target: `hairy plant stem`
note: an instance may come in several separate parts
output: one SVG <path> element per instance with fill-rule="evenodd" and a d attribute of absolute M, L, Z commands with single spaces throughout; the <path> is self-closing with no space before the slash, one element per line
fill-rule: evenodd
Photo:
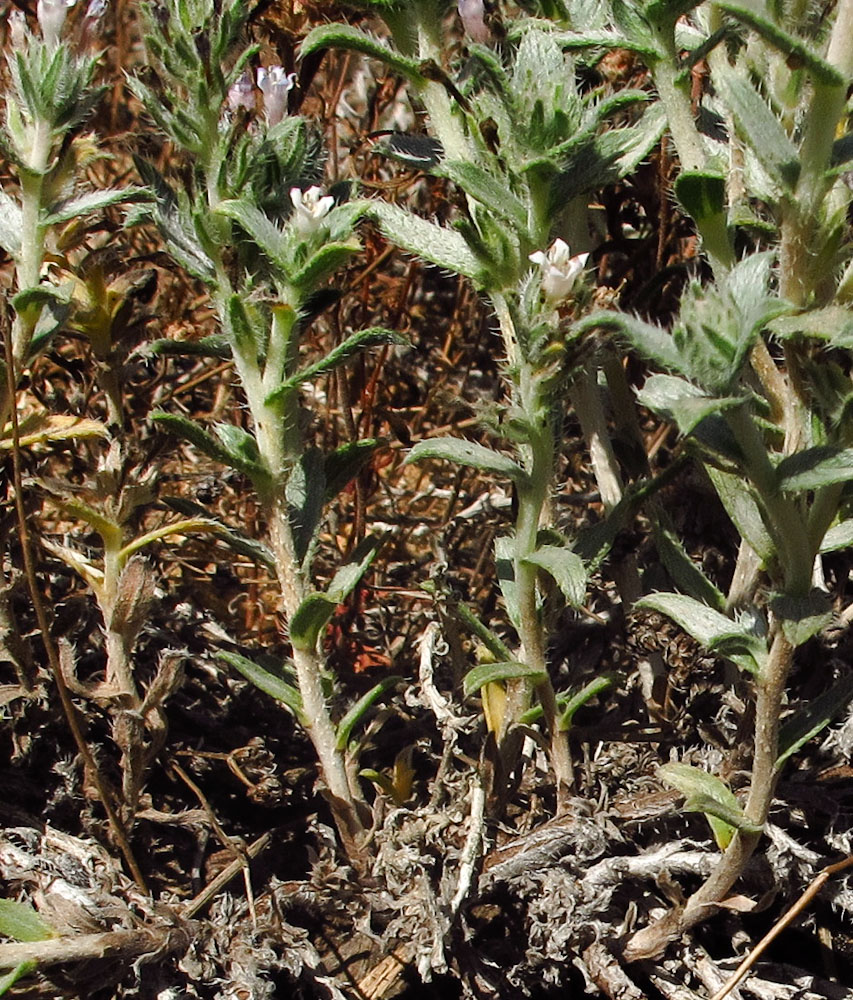
<path fill-rule="evenodd" d="M 541 395 L 541 383 L 529 361 L 520 357 L 518 339 L 510 311 L 501 295 L 495 295 L 493 299 L 507 355 L 518 359 L 518 364 L 511 369 L 514 373 L 512 385 L 513 401 L 525 415 L 529 433 L 528 443 L 523 450 L 528 481 L 518 487 L 518 513 L 516 518 L 513 566 L 518 604 L 518 626 L 522 661 L 545 677 L 536 687 L 550 741 L 551 762 L 557 782 L 558 802 L 562 805 L 573 780 L 568 735 L 559 728 L 556 697 L 548 672 L 545 626 L 539 609 L 537 588 L 538 568 L 528 560 L 538 546 L 538 533 L 544 519 L 552 483 L 556 445 L 551 423 L 552 417 L 547 402 Z M 529 703 L 529 685 L 524 681 L 511 681 L 508 686 L 505 729 L 516 722 Z"/>
<path fill-rule="evenodd" d="M 148 893 L 146 881 L 132 849 L 126 831 L 114 804 L 112 792 L 97 763 L 85 736 L 63 672 L 58 651 L 51 632 L 51 626 L 38 580 L 33 547 L 24 506 L 22 465 L 21 461 L 19 428 L 17 418 L 15 369 L 11 326 L 9 322 L 7 302 L 0 300 L 0 333 L 3 341 L 6 372 L 6 388 L 11 404 L 13 479 L 15 494 L 15 507 L 25 574 L 39 630 L 64 714 L 79 754 L 104 810 L 114 839 L 135 882 L 143 892 Z"/>
<path fill-rule="evenodd" d="M 777 775 L 779 721 L 787 679 L 793 660 L 794 649 L 780 627 L 776 627 L 768 659 L 756 683 L 756 723 L 751 784 L 744 812 L 749 823 L 759 827 L 765 824 L 773 797 Z M 742 832 L 738 831 L 709 877 L 684 905 L 671 911 L 661 920 L 643 929 L 631 938 L 623 953 L 628 962 L 659 956 L 669 943 L 706 918 L 725 897 L 744 870 L 761 837 L 759 832 Z"/>
<path fill-rule="evenodd" d="M 272 308 L 270 335 L 265 359 L 259 359 L 256 345 L 242 343 L 231 324 L 229 303 L 234 292 L 220 247 L 212 248 L 216 279 L 213 298 L 220 322 L 231 346 L 235 365 L 242 384 L 255 431 L 255 441 L 270 479 L 255 483 L 267 525 L 285 617 L 290 622 L 309 592 L 309 581 L 297 554 L 286 494 L 287 479 L 302 455 L 303 445 L 299 429 L 298 399 L 294 393 L 280 401 L 268 402 L 270 392 L 281 384 L 295 351 L 293 336 L 299 303 L 293 290 L 279 289 L 284 299 Z M 293 662 L 302 703 L 302 721 L 317 754 L 322 774 L 331 796 L 331 808 L 344 845 L 351 856 L 359 851 L 365 832 L 356 804 L 363 801 L 355 779 L 350 780 L 343 752 L 338 749 L 336 731 L 323 690 L 324 661 L 318 651 L 293 649 Z M 218 181 L 221 164 L 213 161 L 206 166 L 207 197 L 211 212 L 219 204 Z"/>

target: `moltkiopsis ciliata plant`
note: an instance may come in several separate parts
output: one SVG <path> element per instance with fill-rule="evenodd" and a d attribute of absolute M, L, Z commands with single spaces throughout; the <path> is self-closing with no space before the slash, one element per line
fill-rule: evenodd
<path fill-rule="evenodd" d="M 670 331 L 625 315 L 599 316 L 603 327 L 619 332 L 665 373 L 649 376 L 638 401 L 673 423 L 707 473 L 742 540 L 730 592 L 723 594 L 695 567 L 677 577 L 681 593 L 653 593 L 639 603 L 669 615 L 704 646 L 737 664 L 751 681 L 755 702 L 754 748 L 747 795 L 743 806 L 719 778 L 685 765 L 666 765 L 662 775 L 687 796 L 687 807 L 710 816 L 722 853 L 715 871 L 687 901 L 628 941 L 624 956 L 630 960 L 659 955 L 670 941 L 709 915 L 723 901 L 760 841 L 782 764 L 852 696 L 846 677 L 808 708 L 800 707 L 781 726 L 788 679 L 797 649 L 829 624 L 833 603 L 822 571 L 821 554 L 850 546 L 849 484 L 853 477 L 850 419 L 851 274 L 848 213 L 851 198 L 848 90 L 853 72 L 853 3 L 843 0 L 825 21 L 799 4 L 610 3 L 599 33 L 568 29 L 555 37 L 569 47 L 619 46 L 635 51 L 651 72 L 680 164 L 674 195 L 696 224 L 713 278 L 689 281 Z M 699 104 L 691 96 L 691 68 L 701 62 L 707 67 L 708 82 Z"/>
<path fill-rule="evenodd" d="M 350 736 L 377 699 L 398 682 L 386 676 L 339 719 L 332 714 L 332 679 L 327 673 L 320 643 L 334 610 L 359 583 L 374 557 L 381 539 L 368 535 L 321 590 L 312 570 L 324 509 L 369 460 L 378 445 L 374 439 L 357 441 L 326 454 L 307 443 L 300 394 L 303 385 L 332 372 L 372 345 L 404 343 L 403 337 L 383 328 L 355 331 L 317 360 L 304 362 L 299 341 L 312 317 L 328 304 L 327 281 L 361 249 L 352 229 L 368 208 L 364 200 L 348 200 L 346 183 L 326 193 L 321 187 L 322 162 L 319 141 L 302 118 L 286 113 L 295 77 L 278 65 L 260 66 L 258 47 L 244 43 L 248 6 L 238 0 L 173 0 L 143 7 L 149 74 L 129 80 L 132 89 L 160 130 L 186 158 L 186 170 L 172 178 L 161 175 L 152 163 L 138 157 L 137 166 L 156 199 L 150 212 L 173 259 L 208 289 L 220 332 L 193 344 L 159 341 L 151 350 L 232 359 L 245 397 L 250 427 L 218 423 L 211 432 L 180 414 L 158 412 L 153 417 L 160 427 L 182 437 L 210 457 L 244 475 L 256 491 L 266 524 L 266 539 L 248 538 L 220 524 L 216 530 L 235 547 L 271 568 L 277 577 L 292 657 L 285 665 L 262 663 L 235 652 L 222 652 L 222 659 L 289 707 L 311 737 L 342 843 L 355 864 L 363 855 L 370 821 Z M 184 514 L 204 516 L 205 510 L 191 501 L 174 502 Z"/>
<path fill-rule="evenodd" d="M 797 649 L 827 624 L 832 611 L 819 556 L 851 544 L 847 484 L 853 477 L 849 414 L 851 387 L 845 362 L 850 343 L 853 266 L 846 241 L 851 187 L 848 89 L 853 73 L 853 2 L 842 0 L 831 18 L 818 22 L 806 5 L 730 3 L 534 3 L 523 5 L 533 15 L 504 25 L 479 2 L 458 4 L 468 38 L 466 72 L 451 80 L 442 61 L 442 23 L 448 5 L 434 0 L 369 5 L 387 25 L 388 40 L 341 24 L 316 28 L 303 45 L 304 54 L 335 45 L 379 59 L 407 79 L 438 145 L 424 147 L 423 168 L 454 181 L 466 196 L 468 215 L 445 229 L 392 205 L 375 204 L 369 212 L 392 241 L 433 263 L 469 277 L 491 305 L 502 337 L 509 402 L 493 437 L 512 453 L 452 438 L 416 444 L 410 459 L 445 458 L 510 478 L 518 501 L 515 531 L 497 543 L 498 572 L 508 613 L 521 645 L 515 654 L 469 614 L 465 618 L 488 652 L 465 679 L 468 691 L 481 687 L 487 720 L 512 761 L 518 747 L 506 738 L 516 724 L 530 719 L 530 695 L 536 692 L 550 737 L 550 754 L 559 789 L 572 782 L 563 715 L 548 677 L 544 574 L 575 607 L 582 601 L 587 565 L 598 554 L 584 537 L 570 543 L 554 534 L 548 514 L 560 414 L 568 396 L 578 410 L 612 528 L 620 521 L 625 500 L 600 407 L 597 363 L 606 374 L 618 410 L 625 397 L 603 350 L 590 358 L 585 335 L 595 329 L 623 338 L 666 372 L 649 377 L 639 394 L 639 403 L 673 423 L 708 475 L 743 541 L 729 594 L 724 594 L 691 562 L 656 499 L 647 505 L 668 571 L 681 592 L 651 594 L 636 604 L 668 614 L 699 642 L 744 670 L 755 696 L 754 754 L 744 806 L 718 777 L 680 763 L 666 766 L 661 775 L 686 795 L 686 808 L 707 814 L 722 852 L 716 871 L 685 904 L 626 943 L 629 960 L 655 955 L 724 899 L 760 840 L 781 766 L 852 694 L 846 680 L 781 726 L 786 685 Z M 613 311 L 590 308 L 580 273 L 594 244 L 586 193 L 636 166 L 659 135 L 661 114 L 680 162 L 674 196 L 696 226 L 712 278 L 691 278 L 669 331 Z M 624 90 L 612 97 L 579 94 L 571 66 L 617 48 L 630 50 L 647 65 L 658 99 L 627 127 L 604 130 L 609 117 L 649 97 Z M 692 69 L 708 66 L 710 84 L 698 98 L 691 93 Z"/>
<path fill-rule="evenodd" d="M 467 277 L 487 301 L 500 333 L 507 402 L 488 425 L 491 445 L 446 436 L 420 441 L 407 460 L 444 459 L 509 479 L 518 505 L 513 530 L 496 541 L 495 559 L 506 612 L 519 644 L 514 648 L 461 604 L 456 612 L 479 644 L 478 663 L 464 677 L 465 694 L 481 693 L 486 722 L 498 749 L 492 792 L 498 809 L 505 783 L 523 768 L 522 735 L 541 718 L 561 809 L 574 783 L 567 733 L 576 710 L 609 686 L 607 678 L 597 678 L 579 690 L 556 693 L 548 670 L 548 646 L 561 610 L 583 606 L 588 570 L 607 554 L 607 529 L 583 539 L 567 539 L 554 522 L 552 500 L 567 396 L 572 399 L 589 439 L 595 471 L 608 511 L 624 499 L 597 379 L 608 350 L 596 351 L 585 319 L 590 297 L 584 273 L 596 244 L 588 208 L 589 192 L 634 170 L 660 138 L 664 115 L 644 91 L 583 92 L 576 78 L 573 57 L 564 51 L 554 30 L 567 12 L 562 4 L 531 4 L 539 16 L 513 22 L 507 32 L 498 20 L 482 21 L 482 4 L 459 5 L 468 36 L 467 58 L 451 79 L 442 57 L 449 44 L 448 4 L 439 0 L 416 0 L 410 3 L 379 2 L 366 5 L 386 23 L 388 40 L 352 26 L 332 24 L 314 29 L 302 44 L 303 57 L 326 48 L 341 48 L 380 60 L 407 80 L 412 97 L 425 109 L 430 137 L 392 135 L 385 148 L 387 155 L 453 181 L 465 195 L 468 214 L 443 227 L 389 202 L 372 201 L 368 214 L 393 243 L 446 271 Z M 619 364 L 609 366 L 611 376 L 625 380 Z"/>

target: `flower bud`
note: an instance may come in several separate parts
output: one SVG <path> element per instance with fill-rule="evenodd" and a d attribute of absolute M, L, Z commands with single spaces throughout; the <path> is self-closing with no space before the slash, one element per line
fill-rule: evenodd
<path fill-rule="evenodd" d="M 258 68 L 257 73 L 257 84 L 263 95 L 265 116 L 269 125 L 273 126 L 277 124 L 283 119 L 287 112 L 288 95 L 295 85 L 296 73 L 285 74 L 283 67 L 278 65 L 267 68 Z"/>
<path fill-rule="evenodd" d="M 76 0 L 38 0 L 37 7 L 37 16 L 43 39 L 49 47 L 56 47 L 59 43 L 60 37 L 67 15 L 67 11 L 75 5 Z"/>
<path fill-rule="evenodd" d="M 539 251 L 528 256 L 532 263 L 538 264 L 541 270 L 541 285 L 543 294 L 548 305 L 555 306 L 566 300 L 571 294 L 577 279 L 585 267 L 589 254 L 587 253 L 571 256 L 569 246 L 558 237 L 546 253 Z"/>
<path fill-rule="evenodd" d="M 290 196 L 294 209 L 291 221 L 298 234 L 304 238 L 308 237 L 320 227 L 322 219 L 328 214 L 334 204 L 334 198 L 330 196 L 322 196 L 322 189 L 318 186 L 312 186 L 304 192 L 295 187 L 290 189 Z"/>
<path fill-rule="evenodd" d="M 246 70 L 235 81 L 228 90 L 227 99 L 228 108 L 235 113 L 241 108 L 252 112 L 255 108 L 255 89 L 250 72 Z"/>

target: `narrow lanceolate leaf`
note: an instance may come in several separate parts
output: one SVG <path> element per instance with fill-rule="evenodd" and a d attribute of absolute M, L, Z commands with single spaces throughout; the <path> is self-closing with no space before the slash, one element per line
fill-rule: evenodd
<path fill-rule="evenodd" d="M 204 520 L 210 525 L 209 530 L 234 551 L 274 570 L 275 566 L 275 558 L 271 550 L 261 542 L 242 534 L 230 526 L 212 517 L 202 505 L 182 497 L 161 496 L 160 500 L 170 508 L 188 517 Z"/>
<path fill-rule="evenodd" d="M 543 672 L 518 661 L 481 664 L 469 671 L 465 676 L 463 682 L 464 695 L 469 696 L 487 684 L 523 678 L 528 680 L 534 685 L 542 683 L 546 680 L 547 675 Z"/>
<path fill-rule="evenodd" d="M 336 571 L 328 587 L 328 594 L 338 603 L 342 602 L 356 587 L 374 560 L 386 536 L 373 534 L 366 537 L 358 544 L 351 554 L 349 560 Z"/>
<path fill-rule="evenodd" d="M 366 215 L 375 221 L 385 236 L 404 250 L 451 272 L 460 274 L 480 283 L 482 269 L 479 261 L 461 235 L 453 230 L 428 221 L 387 202 L 374 201 Z"/>
<path fill-rule="evenodd" d="M 509 223 L 520 233 L 526 232 L 528 223 L 528 211 L 523 202 L 508 188 L 508 178 L 496 178 L 475 164 L 468 162 L 445 161 L 436 172 L 455 182 L 466 194 L 480 202 Z"/>
<path fill-rule="evenodd" d="M 749 485 L 740 476 L 706 465 L 706 471 L 714 486 L 721 501 L 737 530 L 765 565 L 773 559 L 776 550 L 774 543 L 765 526 L 758 503 Z"/>
<path fill-rule="evenodd" d="M 829 594 L 825 591 L 815 587 L 804 597 L 795 597 L 783 594 L 775 595 L 770 602 L 771 611 L 781 623 L 785 635 L 789 642 L 796 647 L 803 644 L 827 626 L 832 618 L 832 607 Z"/>
<path fill-rule="evenodd" d="M 797 151 L 781 124 L 764 99 L 749 82 L 732 71 L 715 76 L 715 81 L 740 130 L 748 139 L 750 147 L 772 179 L 782 189 L 793 190 L 798 178 L 800 168 Z"/>
<path fill-rule="evenodd" d="M 56 932 L 50 924 L 41 917 L 31 904 L 0 898 L 0 933 L 17 941 L 26 942 L 34 942 L 46 940 L 56 936 Z"/>
<path fill-rule="evenodd" d="M 38 963 L 34 960 L 27 960 L 17 965 L 13 970 L 0 978 L 0 996 L 5 995 L 20 979 L 36 970 Z"/>
<path fill-rule="evenodd" d="M 289 623 L 289 630 L 291 642 L 294 648 L 302 651 L 311 652 L 315 650 L 322 629 L 328 624 L 339 602 L 331 598 L 326 593 L 314 593 L 308 595 L 302 602 L 292 617 Z"/>
<path fill-rule="evenodd" d="M 804 65 L 816 80 L 825 85 L 838 87 L 845 86 L 848 82 L 842 73 L 834 66 L 822 59 L 814 50 L 813 45 L 793 35 L 782 28 L 776 23 L 763 0 L 721 0 L 719 6 L 738 20 L 750 27 L 786 55 L 790 61 L 790 65 Z"/>
<path fill-rule="evenodd" d="M 324 467 L 325 491 L 324 502 L 330 502 L 367 466 L 382 443 L 377 439 L 370 438 L 344 444 L 325 456 Z"/>
<path fill-rule="evenodd" d="M 787 492 L 795 492 L 816 489 L 826 486 L 853 480 L 853 449 L 840 449 L 829 446 L 817 446 L 792 455 L 779 463 L 776 470 L 777 481 L 780 489 Z"/>
<path fill-rule="evenodd" d="M 582 559 L 574 552 L 567 548 L 554 545 L 543 545 L 524 559 L 525 563 L 536 565 L 551 575 L 569 604 L 576 608 L 582 606 L 586 593 L 587 573 Z"/>
<path fill-rule="evenodd" d="M 391 69 L 411 81 L 424 82 L 417 60 L 408 58 L 393 50 L 383 41 L 352 26 L 336 23 L 315 27 L 306 37 L 302 43 L 300 51 L 303 58 L 310 53 L 326 49 L 335 48 L 358 52 L 369 57 L 380 60 Z"/>
<path fill-rule="evenodd" d="M 570 729 L 575 713 L 594 698 L 608 690 L 614 683 L 614 679 L 609 676 L 602 676 L 593 679 L 571 695 L 565 703 L 561 705 L 561 710 L 558 720 L 557 727 L 561 732 Z M 561 697 L 558 696 L 558 704 Z"/>
<path fill-rule="evenodd" d="M 746 398 L 730 397 L 713 397 L 706 394 L 700 389 L 683 379 L 676 376 L 657 374 L 649 377 L 643 387 L 637 394 L 638 402 L 652 410 L 673 420 L 676 424 L 681 434 L 688 435 L 707 417 L 719 414 L 722 410 L 742 405 L 746 402 Z"/>
<path fill-rule="evenodd" d="M 628 314 L 606 311 L 594 312 L 575 325 L 572 330 L 579 334 L 601 330 L 624 338 L 643 356 L 663 367 L 675 371 L 681 371 L 681 357 L 670 333 L 662 328 L 644 321 Z"/>
<path fill-rule="evenodd" d="M 245 656 L 227 651 L 221 651 L 216 654 L 219 659 L 236 670 L 262 691 L 284 704 L 300 719 L 302 714 L 302 700 L 297 688 L 286 680 L 286 675 L 283 670 L 273 670 L 259 664 Z"/>
<path fill-rule="evenodd" d="M 779 736 L 780 754 L 776 761 L 776 769 L 781 768 L 785 761 L 819 733 L 847 707 L 853 697 L 853 674 L 842 678 L 816 698 L 811 699 L 806 705 L 798 709 L 792 717 L 782 727 Z"/>
<path fill-rule="evenodd" d="M 18 438 L 21 447 L 29 447 L 38 444 L 52 441 L 82 439 L 97 437 L 107 438 L 110 436 L 107 427 L 99 421 L 63 414 L 36 413 L 29 416 L 19 423 Z M 0 435 L 0 449 L 12 448 L 13 438 L 12 427 L 8 423 Z"/>
<path fill-rule="evenodd" d="M 217 207 L 216 211 L 238 223 L 252 239 L 272 263 L 282 269 L 286 269 L 286 258 L 283 250 L 285 239 L 283 232 L 262 212 L 246 199 L 234 199 L 221 202 Z"/>
<path fill-rule="evenodd" d="M 406 460 L 407 464 L 425 459 L 444 459 L 460 465 L 468 466 L 492 472 L 509 478 L 519 485 L 525 484 L 527 480 L 527 473 L 511 459 L 500 453 L 477 443 L 457 438 L 435 438 L 419 442 L 413 447 Z"/>
<path fill-rule="evenodd" d="M 404 679 L 398 676 L 389 676 L 380 681 L 357 701 L 341 720 L 337 727 L 337 749 L 341 751 L 345 750 L 349 744 L 352 732 L 365 716 L 374 703 L 386 692 L 392 689 Z"/>
<path fill-rule="evenodd" d="M 89 192 L 54 204 L 43 221 L 47 225 L 52 225 L 68 221 L 95 213 L 113 205 L 152 200 L 152 193 L 146 189 L 135 187 L 117 189 L 105 189 Z"/>
<path fill-rule="evenodd" d="M 267 473 L 261 464 L 247 459 L 245 455 L 231 452 L 227 447 L 193 421 L 181 415 L 162 412 L 156 412 L 151 415 L 151 419 L 166 430 L 188 441 L 209 457 L 242 473 L 255 480 L 266 477 Z"/>
<path fill-rule="evenodd" d="M 847 519 L 829 529 L 826 533 L 820 548 L 820 552 L 823 553 L 842 550 L 853 546 L 853 519 Z"/>
<path fill-rule="evenodd" d="M 671 618 L 689 634 L 708 650 L 715 651 L 750 672 L 759 673 L 766 657 L 766 643 L 763 637 L 752 632 L 748 627 L 685 595 L 664 592 L 649 595 L 636 603 L 635 607 L 657 610 Z"/>
<path fill-rule="evenodd" d="M 276 402 L 285 396 L 288 392 L 296 390 L 302 383 L 311 381 L 336 369 L 345 364 L 364 350 L 374 346 L 394 344 L 402 346 L 410 343 L 405 336 L 389 329 L 374 327 L 352 334 L 318 361 L 296 373 L 269 394 L 265 401 L 267 405 Z"/>
<path fill-rule="evenodd" d="M 685 810 L 690 811 L 701 811 L 705 813 L 720 849 L 725 849 L 730 842 L 736 829 L 742 827 L 746 820 L 739 802 L 729 787 L 719 778 L 696 767 L 679 763 L 668 763 L 658 769 L 659 776 L 685 796 Z"/>
<path fill-rule="evenodd" d="M 677 199 L 686 212 L 699 224 L 720 216 L 725 212 L 726 179 L 724 175 L 707 171 L 682 171 L 675 181 L 674 190 Z"/>

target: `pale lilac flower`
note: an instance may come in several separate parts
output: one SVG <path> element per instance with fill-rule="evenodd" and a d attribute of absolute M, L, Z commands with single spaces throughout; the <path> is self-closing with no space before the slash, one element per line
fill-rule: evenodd
<path fill-rule="evenodd" d="M 334 205 L 334 198 L 330 196 L 322 196 L 322 189 L 318 186 L 313 186 L 304 191 L 296 187 L 290 189 L 290 196 L 294 209 L 291 220 L 298 234 L 303 237 L 308 237 L 318 229 L 322 220 L 328 213 Z"/>
<path fill-rule="evenodd" d="M 59 43 L 60 36 L 67 15 L 67 11 L 75 5 L 76 0 L 38 0 L 37 7 L 37 16 L 44 41 L 51 47 L 56 47 Z"/>
<path fill-rule="evenodd" d="M 13 9 L 9 16 L 9 23 L 12 45 L 13 50 L 23 50 L 25 46 L 28 35 L 26 18 L 24 14 L 21 10 Z"/>
<path fill-rule="evenodd" d="M 288 95 L 295 85 L 296 73 L 286 74 L 283 67 L 279 65 L 275 65 L 268 68 L 258 68 L 257 73 L 257 84 L 263 95 L 265 116 L 269 125 L 273 126 L 277 124 L 283 119 L 287 112 Z"/>
<path fill-rule="evenodd" d="M 250 72 L 246 70 L 231 86 L 228 91 L 227 98 L 228 107 L 233 112 L 237 112 L 241 108 L 252 112 L 255 108 L 255 89 Z"/>
<path fill-rule="evenodd" d="M 107 0 L 90 0 L 82 23 L 80 36 L 82 49 L 87 49 L 95 42 L 99 31 L 100 24 L 107 9 L 108 5 Z"/>
<path fill-rule="evenodd" d="M 541 268 L 541 287 L 546 300 L 550 305 L 556 305 L 569 297 L 579 276 L 585 267 L 589 254 L 587 253 L 571 256 L 569 247 L 563 240 L 557 238 L 547 252 L 539 251 L 529 255 L 529 259 Z"/>
<path fill-rule="evenodd" d="M 485 20 L 485 11 L 484 0 L 458 0 L 457 5 L 458 12 L 463 24 L 466 33 L 473 41 L 483 44 L 488 44 L 492 39 L 492 33 Z"/>

